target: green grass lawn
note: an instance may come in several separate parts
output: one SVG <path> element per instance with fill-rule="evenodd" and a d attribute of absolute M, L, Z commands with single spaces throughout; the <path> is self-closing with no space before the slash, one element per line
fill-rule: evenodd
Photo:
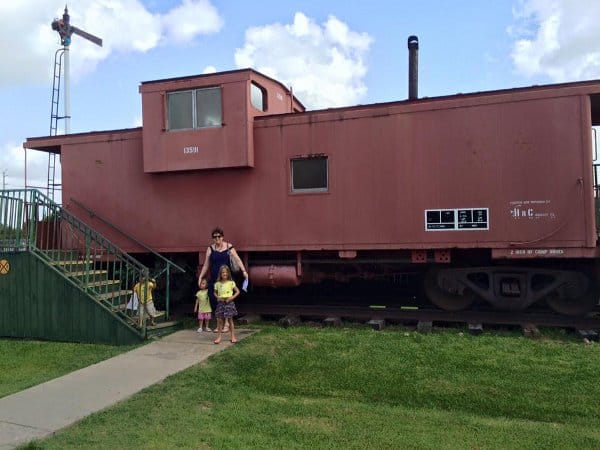
<path fill-rule="evenodd" d="M 32 444 L 28 448 L 59 449 L 69 448 L 240 449 L 254 448 L 301 449 L 341 448 L 364 449 L 442 448 L 447 449 L 533 449 L 546 448 L 567 449 L 600 448 L 600 382 L 600 344 L 585 345 L 563 333 L 555 332 L 552 338 L 530 340 L 515 334 L 501 332 L 474 337 L 456 330 L 437 331 L 424 335 L 398 328 L 378 332 L 366 328 L 322 329 L 303 327 L 286 329 L 262 324 L 258 333 L 208 360 L 143 391 L 129 400 L 92 416 L 46 440 Z"/>
<path fill-rule="evenodd" d="M 104 345 L 79 344 L 36 341 L 32 340 L 0 339 L 0 398 L 16 392 L 106 359 L 128 350 L 134 347 L 120 347 Z"/>

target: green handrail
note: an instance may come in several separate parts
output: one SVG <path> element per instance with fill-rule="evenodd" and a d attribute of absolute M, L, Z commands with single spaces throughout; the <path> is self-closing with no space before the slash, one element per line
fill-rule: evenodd
<path fill-rule="evenodd" d="M 172 261 L 162 255 L 124 230 L 98 214 L 97 212 L 86 206 L 76 199 L 70 196 L 70 201 L 88 213 L 90 217 L 100 220 L 103 223 L 108 226 L 156 257 L 166 265 L 153 276 L 158 279 L 161 275 L 166 273 L 166 300 L 165 304 L 166 308 L 166 317 L 169 317 L 170 295 L 170 268 L 173 267 L 182 273 L 186 273 L 184 269 Z"/>
<path fill-rule="evenodd" d="M 150 270 L 130 255 L 123 251 L 98 232 L 40 192 L 34 189 L 10 189 L 0 191 L 0 251 L 7 252 L 30 251 L 35 253 L 79 283 L 81 288 L 139 329 L 142 336 L 146 335 L 145 307 L 139 307 L 139 323 L 127 314 L 127 305 L 133 285 L 140 280 L 150 278 Z"/>

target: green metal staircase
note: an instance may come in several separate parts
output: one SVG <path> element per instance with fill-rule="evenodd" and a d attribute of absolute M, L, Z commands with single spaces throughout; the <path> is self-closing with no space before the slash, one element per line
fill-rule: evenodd
<path fill-rule="evenodd" d="M 170 331 L 179 325 L 169 321 L 169 277 L 173 268 L 183 271 L 180 267 L 161 256 L 165 267 L 157 273 L 151 273 L 150 269 L 122 250 L 77 217 L 37 190 L 0 190 L 0 254 L 12 254 L 26 251 L 63 276 L 65 283 L 73 284 L 92 301 L 102 306 L 114 319 L 133 331 L 143 339 Z M 150 326 L 151 321 L 141 304 L 137 311 L 126 308 L 132 294 L 132 288 L 141 278 L 157 278 L 158 283 L 165 283 L 165 311 L 157 320 L 156 326 Z"/>

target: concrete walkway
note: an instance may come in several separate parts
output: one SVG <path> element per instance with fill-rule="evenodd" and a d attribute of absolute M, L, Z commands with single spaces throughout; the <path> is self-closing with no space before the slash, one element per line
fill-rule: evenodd
<path fill-rule="evenodd" d="M 219 346 L 212 343 L 216 335 L 212 333 L 197 333 L 193 330 L 182 330 L 139 348 L 9 396 L 0 399 L 0 450 L 10 449 L 36 439 L 44 438 L 74 423 L 91 414 L 128 398 L 146 387 L 159 382 L 169 376 L 196 364 L 212 355 L 233 345 L 225 338 Z M 240 340 L 250 335 L 251 331 L 236 328 L 236 337 Z"/>

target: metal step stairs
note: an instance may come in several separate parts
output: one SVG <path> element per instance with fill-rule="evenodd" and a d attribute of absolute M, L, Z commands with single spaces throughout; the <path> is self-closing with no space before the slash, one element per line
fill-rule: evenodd
<path fill-rule="evenodd" d="M 3 190 L 0 196 L 0 215 L 1 221 L 0 245 L 5 237 L 10 238 L 10 248 L 33 253 L 80 290 L 93 300 L 99 303 L 115 317 L 142 337 L 147 338 L 173 331 L 181 327 L 181 323 L 167 320 L 169 301 L 169 267 L 175 265 L 167 260 L 166 268 L 153 275 L 148 268 L 113 244 L 105 237 L 39 191 L 34 189 L 23 190 Z M 152 275 L 156 277 L 164 276 L 166 314 L 151 321 L 143 311 L 138 315 L 125 308 L 132 294 L 132 288 L 142 277 L 151 279 Z"/>
<path fill-rule="evenodd" d="M 131 326 L 141 331 L 144 327 L 140 322 L 139 315 L 134 311 L 127 309 L 127 305 L 132 295 L 131 289 L 123 288 L 121 280 L 112 278 L 107 269 L 89 269 L 89 267 L 103 266 L 98 261 L 78 259 L 71 250 L 64 252 L 65 258 L 61 258 L 56 251 L 52 251 L 52 258 L 49 263 L 78 285 L 97 301 L 109 308 L 111 312 L 125 321 Z M 159 315 L 154 318 L 154 324 L 147 324 L 145 328 L 146 338 L 151 338 L 167 334 L 180 329 L 182 325 L 180 321 L 167 320 L 165 312 L 161 311 Z"/>

